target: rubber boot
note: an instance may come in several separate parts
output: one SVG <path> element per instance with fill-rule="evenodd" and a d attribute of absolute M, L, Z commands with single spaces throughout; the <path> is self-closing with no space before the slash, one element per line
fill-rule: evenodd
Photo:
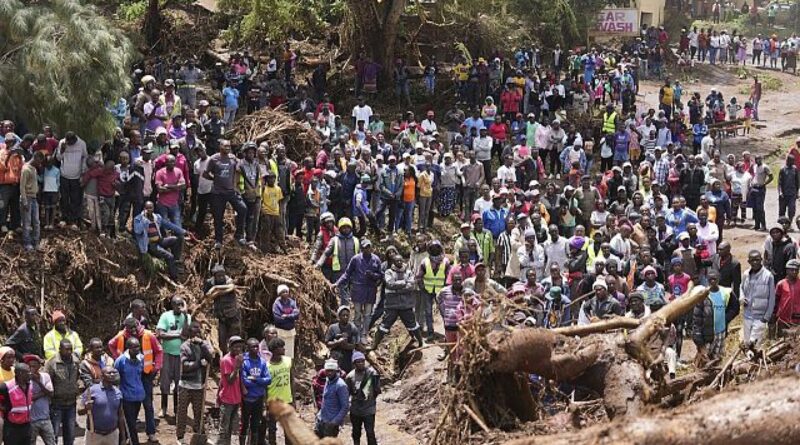
<path fill-rule="evenodd" d="M 421 329 L 416 329 L 410 332 L 410 333 L 415 340 L 417 341 L 418 345 L 420 348 L 424 346 L 423 338 L 422 336 Z"/>
<path fill-rule="evenodd" d="M 383 339 L 385 334 L 380 328 L 376 330 L 375 336 L 374 336 L 372 345 L 367 349 L 370 351 L 372 351 L 376 349 Z"/>

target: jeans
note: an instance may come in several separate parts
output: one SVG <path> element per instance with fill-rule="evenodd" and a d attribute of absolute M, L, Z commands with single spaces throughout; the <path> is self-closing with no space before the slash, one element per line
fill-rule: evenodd
<path fill-rule="evenodd" d="M 710 47 L 709 50 L 709 60 L 712 65 L 716 64 L 716 59 L 717 53 L 719 48 L 714 47 Z"/>
<path fill-rule="evenodd" d="M 61 210 L 63 220 L 71 224 L 78 224 L 80 220 L 83 207 L 82 205 L 83 191 L 80 183 L 80 179 L 67 179 L 62 176 L 60 184 L 61 200 Z"/>
<path fill-rule="evenodd" d="M 51 420 L 54 432 L 56 437 L 61 436 L 63 445 L 73 445 L 75 437 L 76 405 L 72 404 L 67 406 L 51 405 L 50 410 Z"/>
<path fill-rule="evenodd" d="M 177 235 L 162 238 L 159 243 L 150 243 L 148 246 L 148 253 L 157 258 L 161 259 L 167 263 L 169 275 L 174 280 L 177 276 L 177 263 L 181 261 L 183 244 L 184 242 L 184 235 L 180 234 L 175 234 Z"/>
<path fill-rule="evenodd" d="M 463 216 L 462 220 L 469 221 L 470 216 L 473 211 L 475 202 L 478 196 L 478 187 L 468 187 L 464 186 L 464 209 Z"/>
<path fill-rule="evenodd" d="M 415 204 L 414 200 L 410 202 L 403 202 L 403 211 L 402 218 L 403 228 L 407 234 L 411 234 L 412 227 L 413 223 L 413 215 Z M 397 220 L 396 225 L 396 230 L 400 230 L 400 220 Z"/>
<path fill-rule="evenodd" d="M 118 230 L 121 232 L 128 232 L 128 221 L 132 209 L 134 217 L 143 211 L 144 204 L 144 200 L 139 198 L 133 198 L 125 196 L 120 196 L 118 199 Z"/>
<path fill-rule="evenodd" d="M 394 222 L 397 218 L 397 214 L 400 203 L 398 200 L 392 199 L 386 199 L 382 198 L 380 207 L 377 212 L 378 225 L 382 228 L 384 227 L 384 211 L 388 208 L 389 217 L 388 223 L 386 226 L 388 230 L 392 233 L 394 232 L 396 223 Z"/>
<path fill-rule="evenodd" d="M 231 126 L 232 125 L 236 115 L 238 108 L 230 107 L 225 107 L 224 112 L 224 121 L 226 122 L 227 126 Z"/>
<path fill-rule="evenodd" d="M 428 336 L 432 336 L 434 332 L 433 323 L 433 303 L 435 298 L 435 294 L 428 293 L 428 292 L 423 290 L 422 292 L 423 306 Z"/>
<path fill-rule="evenodd" d="M 156 211 L 163 219 L 167 219 L 174 224 L 182 228 L 181 214 L 180 205 L 170 206 L 166 206 L 162 204 L 158 203 L 156 206 Z"/>
<path fill-rule="evenodd" d="M 241 421 L 241 427 L 239 445 L 257 445 L 257 441 L 264 404 L 264 396 L 254 401 L 244 400 L 242 404 Z M 247 440 L 249 436 L 249 444 Z"/>
<path fill-rule="evenodd" d="M 33 198 L 27 198 L 27 207 L 20 205 L 22 212 L 23 238 L 23 244 L 26 248 L 38 246 L 40 239 L 40 227 L 39 208 L 37 200 L 34 196 Z"/>
<path fill-rule="evenodd" d="M 153 401 L 153 389 L 155 376 L 155 372 L 148 374 L 144 374 L 142 377 L 142 381 L 145 393 L 145 398 L 142 404 L 145 416 L 145 430 L 147 435 L 153 435 L 156 433 L 155 416 Z"/>
<path fill-rule="evenodd" d="M 41 420 L 33 420 L 31 423 L 31 445 L 36 445 L 37 439 L 41 437 L 45 445 L 56 445 L 56 440 L 51 419 L 43 419 Z"/>
<path fill-rule="evenodd" d="M 239 425 L 239 405 L 231 405 L 223 403 L 220 405 L 221 411 L 221 417 L 219 429 L 219 434 L 216 445 L 231 445 L 231 436 L 235 430 Z"/>
<path fill-rule="evenodd" d="M 235 239 L 238 240 L 242 239 L 246 222 L 247 208 L 240 195 L 233 192 L 212 194 L 211 199 L 212 211 L 214 218 L 215 241 L 222 244 L 224 232 L 224 215 L 227 203 L 230 203 L 233 209 L 236 213 L 236 218 Z"/>
<path fill-rule="evenodd" d="M 360 445 L 362 424 L 367 437 L 367 445 L 377 445 L 377 442 L 375 434 L 375 415 L 363 416 L 355 415 L 351 413 L 350 418 L 352 425 L 352 436 L 354 445 Z"/>
<path fill-rule="evenodd" d="M 797 196 L 780 195 L 779 200 L 779 217 L 786 216 L 788 211 L 788 218 L 793 222 L 796 211 L 796 206 Z"/>
<path fill-rule="evenodd" d="M 432 205 L 432 197 L 419 197 L 418 227 L 421 230 L 425 230 L 428 226 L 428 219 Z M 413 208 L 412 211 L 413 214 Z"/>
<path fill-rule="evenodd" d="M 258 198 L 252 201 L 243 200 L 247 209 L 246 211 L 245 226 L 246 240 L 250 242 L 254 242 L 258 231 L 261 206 L 261 199 Z"/>
<path fill-rule="evenodd" d="M 5 184 L 0 186 L 0 226 L 5 226 L 12 230 L 16 229 L 20 224 L 19 193 L 19 185 L 9 185 Z M 10 217 L 10 224 L 6 224 Z"/>
<path fill-rule="evenodd" d="M 136 424 L 139 412 L 142 405 L 142 401 L 127 401 L 123 400 L 122 405 L 125 420 L 130 436 L 130 441 L 131 445 L 139 445 L 139 441 L 138 434 L 136 430 Z"/>
<path fill-rule="evenodd" d="M 373 307 L 374 305 L 370 303 L 354 303 L 354 315 L 353 322 L 361 334 L 362 339 L 366 338 L 369 331 L 369 325 Z"/>

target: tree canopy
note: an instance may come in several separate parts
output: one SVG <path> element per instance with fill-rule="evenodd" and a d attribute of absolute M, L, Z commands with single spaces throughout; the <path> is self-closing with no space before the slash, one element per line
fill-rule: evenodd
<path fill-rule="evenodd" d="M 46 2 L 27 4 L 17 0 L 0 0 L 0 99 L 0 108 L 9 112 L 32 128 L 50 125 L 60 132 L 74 130 L 87 140 L 100 140 L 109 136 L 114 126 L 113 120 L 103 106 L 129 94 L 131 84 L 128 71 L 133 55 L 132 45 L 124 35 L 92 7 L 84 5 L 78 0 L 53 0 Z"/>

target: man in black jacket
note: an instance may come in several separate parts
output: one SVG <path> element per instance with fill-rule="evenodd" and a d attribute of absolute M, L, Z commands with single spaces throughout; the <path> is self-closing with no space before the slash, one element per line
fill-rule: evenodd
<path fill-rule="evenodd" d="M 687 204 L 687 208 L 693 210 L 697 208 L 705 181 L 705 174 L 703 170 L 697 166 L 698 161 L 698 157 L 692 158 L 691 155 L 688 159 L 688 167 L 680 172 L 680 183 L 682 188 L 682 192 Z M 700 157 L 698 162 L 702 162 L 702 157 Z"/>
<path fill-rule="evenodd" d="M 207 367 L 213 357 L 213 349 L 210 343 L 203 339 L 199 322 L 193 320 L 188 329 L 189 338 L 181 344 L 181 376 L 177 387 L 178 399 L 178 405 L 176 409 L 176 433 L 178 441 L 182 440 L 185 434 L 188 408 L 191 402 L 193 410 L 193 430 L 195 434 L 200 433 L 200 424 L 201 414 L 204 407 L 204 384 L 206 377 Z"/>
<path fill-rule="evenodd" d="M 34 354 L 40 357 L 44 357 L 43 348 L 42 336 L 38 329 L 37 325 L 39 320 L 38 310 L 34 307 L 26 307 L 24 311 L 25 322 L 19 326 L 15 332 L 7 339 L 6 345 L 14 349 L 18 357 L 22 357 L 27 354 Z"/>

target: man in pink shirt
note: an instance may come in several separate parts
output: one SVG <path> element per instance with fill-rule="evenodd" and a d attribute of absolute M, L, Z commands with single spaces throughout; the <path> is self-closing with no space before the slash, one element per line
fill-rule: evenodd
<path fill-rule="evenodd" d="M 218 396 L 221 412 L 221 416 L 218 439 L 215 445 L 230 445 L 232 435 L 239 428 L 239 406 L 242 402 L 242 386 L 240 378 L 240 373 L 244 358 L 242 351 L 245 341 L 239 336 L 231 336 L 228 340 L 228 353 L 220 361 L 220 384 Z"/>
<path fill-rule="evenodd" d="M 162 218 L 166 218 L 175 225 L 182 227 L 181 222 L 181 210 L 180 206 L 182 191 L 186 189 L 186 181 L 182 172 L 176 168 L 176 158 L 172 154 L 168 154 L 166 160 L 166 165 L 155 173 L 155 181 L 158 193 L 157 210 L 159 214 Z"/>

